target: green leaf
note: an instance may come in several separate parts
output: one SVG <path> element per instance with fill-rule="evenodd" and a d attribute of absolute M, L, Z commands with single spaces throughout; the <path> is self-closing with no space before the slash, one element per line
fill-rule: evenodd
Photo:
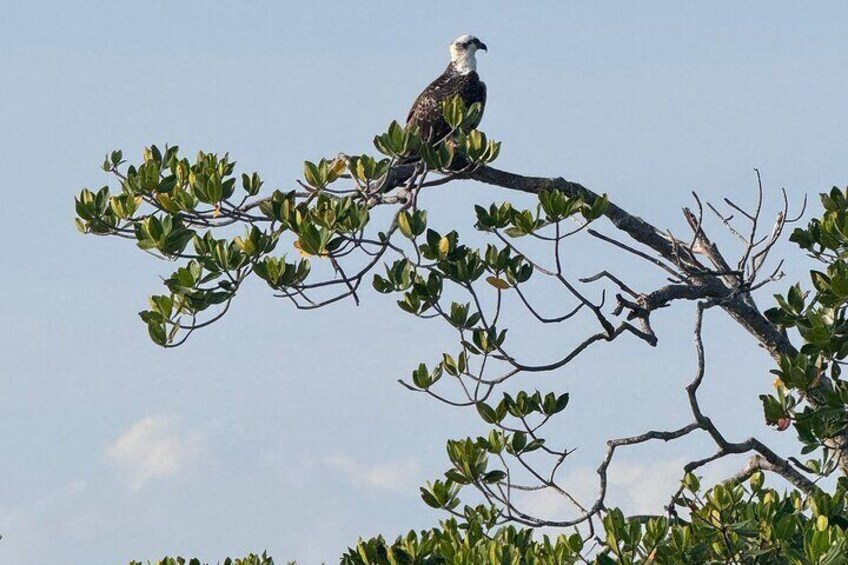
<path fill-rule="evenodd" d="M 523 451 L 527 444 L 527 435 L 523 432 L 518 431 L 513 434 L 511 444 L 512 449 L 514 453 L 518 454 Z"/>
<path fill-rule="evenodd" d="M 465 117 L 466 111 L 465 103 L 460 96 L 456 95 L 447 99 L 442 102 L 442 109 L 444 117 L 451 129 L 456 129 L 462 124 Z"/>
<path fill-rule="evenodd" d="M 685 475 L 683 480 L 683 484 L 690 492 L 695 493 L 699 492 L 700 488 L 700 482 L 697 476 L 690 472 Z"/>
<path fill-rule="evenodd" d="M 311 223 L 306 222 L 301 225 L 298 241 L 300 245 L 300 249 L 306 254 L 318 256 L 324 254 L 328 236 L 327 232 L 322 228 L 317 227 Z"/>
<path fill-rule="evenodd" d="M 483 475 L 482 482 L 489 484 L 497 483 L 503 481 L 506 477 L 506 473 L 501 470 L 492 470 Z"/>
<path fill-rule="evenodd" d="M 148 322 L 148 329 L 149 335 L 153 342 L 161 346 L 165 346 L 167 341 L 167 336 L 164 323 L 160 323 Z"/>
<path fill-rule="evenodd" d="M 477 410 L 481 417 L 486 423 L 493 424 L 497 423 L 499 420 L 497 415 L 495 411 L 492 407 L 488 405 L 483 402 L 478 402 L 476 405 Z"/>
<path fill-rule="evenodd" d="M 324 184 L 322 180 L 319 168 L 315 163 L 308 161 L 304 161 L 304 178 L 309 186 L 317 188 L 323 188 Z"/>

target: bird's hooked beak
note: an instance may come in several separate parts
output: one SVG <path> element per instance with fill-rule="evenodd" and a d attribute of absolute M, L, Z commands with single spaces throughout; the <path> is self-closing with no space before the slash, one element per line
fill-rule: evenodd
<path fill-rule="evenodd" d="M 478 39 L 475 38 L 474 41 L 475 45 L 477 46 L 478 50 L 482 50 L 487 52 L 487 46 L 482 42 Z"/>

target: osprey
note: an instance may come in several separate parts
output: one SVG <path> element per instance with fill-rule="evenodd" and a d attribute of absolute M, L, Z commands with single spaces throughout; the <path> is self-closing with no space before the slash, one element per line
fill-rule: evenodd
<path fill-rule="evenodd" d="M 481 49 L 487 51 L 487 46 L 474 36 L 466 34 L 459 37 L 450 44 L 451 62 L 443 73 L 425 88 L 423 92 L 418 96 L 408 114 L 407 126 L 418 126 L 423 140 L 431 143 L 439 141 L 449 134 L 451 130 L 443 115 L 442 102 L 458 94 L 468 107 L 478 101 L 481 105 L 480 118 L 486 99 L 486 85 L 479 78 L 476 68 L 476 52 Z"/>

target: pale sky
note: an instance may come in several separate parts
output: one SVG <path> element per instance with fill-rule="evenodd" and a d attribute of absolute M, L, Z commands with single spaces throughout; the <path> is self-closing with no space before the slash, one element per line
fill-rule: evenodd
<path fill-rule="evenodd" d="M 432 363 L 454 343 L 449 328 L 402 314 L 391 298 L 366 291 L 361 307 L 346 303 L 317 312 L 298 313 L 258 284 L 249 285 L 225 320 L 198 334 L 183 348 L 165 351 L 152 344 L 136 314 L 173 266 L 141 253 L 130 243 L 82 236 L 73 228 L 73 196 L 83 187 L 98 188 L 108 180 L 98 166 L 107 152 L 119 147 L 133 160 L 151 143 L 179 145 L 187 150 L 228 151 L 247 170 L 259 170 L 268 187 L 290 188 L 304 159 L 370 150 L 370 140 L 394 119 L 402 119 L 415 96 L 447 63 L 447 44 L 460 33 L 474 33 L 490 47 L 478 60 L 490 96 L 482 128 L 504 144 L 497 166 L 526 174 L 563 176 L 603 192 L 635 214 L 683 233 L 681 207 L 691 204 L 690 190 L 717 201 L 726 195 L 750 205 L 754 195 L 753 167 L 760 167 L 771 199 L 784 186 L 795 200 L 847 181 L 848 6 L 843 3 L 715 2 L 698 6 L 676 2 L 462 3 L 335 3 L 90 2 L 75 8 L 66 2 L 32 1 L 5 10 L 0 26 L 0 168 L 5 187 L 0 213 L 2 279 L 0 297 L 0 562 L 112 564 L 179 553 L 210 560 L 268 549 L 278 561 L 332 562 L 359 537 L 431 527 L 443 516 L 421 503 L 416 487 L 447 469 L 444 440 L 483 432 L 477 413 L 446 408 L 397 385 L 422 359 Z M 565 474 L 566 485 L 589 496 L 605 438 L 687 423 L 683 391 L 692 374 L 691 305 L 680 305 L 657 314 L 658 349 L 628 339 L 592 350 L 564 370 L 524 383 L 572 393 L 555 439 L 580 449 Z M 709 369 L 702 402 L 736 440 L 754 433 L 789 456 L 795 448 L 791 435 L 765 429 L 756 395 L 771 390 L 770 359 L 718 310 L 705 319 Z M 612 470 L 612 501 L 632 511 L 655 509 L 674 490 L 680 466 L 713 450 L 700 438 L 623 452 Z M 433 225 L 470 234 L 474 202 L 531 201 L 502 190 L 467 183 L 437 189 L 423 197 Z M 569 249 L 569 272 L 582 277 L 613 265 L 642 291 L 658 283 L 657 273 L 597 243 L 583 240 Z M 525 320 L 512 326 L 532 357 L 551 358 L 586 327 L 575 325 L 547 333 Z M 784 244 L 778 254 L 796 261 L 786 281 L 804 274 L 799 252 Z M 562 512 L 552 500 L 531 501 L 540 514 Z M 740 467 L 738 459 L 704 472 L 713 478 Z M 772 290 L 758 298 L 767 308 Z"/>

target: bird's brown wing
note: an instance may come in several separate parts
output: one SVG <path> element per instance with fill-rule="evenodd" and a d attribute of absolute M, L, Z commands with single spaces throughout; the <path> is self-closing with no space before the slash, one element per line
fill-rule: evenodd
<path fill-rule="evenodd" d="M 458 75 L 450 65 L 444 73 L 431 83 L 416 99 L 408 114 L 407 126 L 418 126 L 423 140 L 431 143 L 441 140 L 450 133 L 451 129 L 444 117 L 442 106 L 443 101 L 457 95 L 469 106 L 477 101 L 484 105 L 486 100 L 486 87 L 475 71 L 465 75 Z M 482 110 L 478 117 L 482 117 Z"/>
<path fill-rule="evenodd" d="M 453 94 L 459 94 L 459 92 L 450 92 L 456 88 L 455 81 L 457 76 L 450 64 L 443 73 L 426 87 L 416 99 L 409 112 L 407 120 L 407 126 L 417 126 L 423 139 L 429 142 L 440 140 L 450 132 L 450 128 L 445 119 L 442 111 L 441 102 Z"/>

